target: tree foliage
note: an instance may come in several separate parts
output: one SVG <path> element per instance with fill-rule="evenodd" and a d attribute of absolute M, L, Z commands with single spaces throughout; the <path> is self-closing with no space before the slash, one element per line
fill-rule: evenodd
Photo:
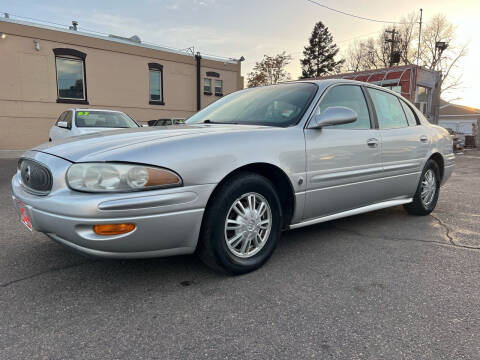
<path fill-rule="evenodd" d="M 248 73 L 248 87 L 261 86 L 275 84 L 284 81 L 290 80 L 290 74 L 285 69 L 292 59 L 291 55 L 281 52 L 283 53 L 272 56 L 264 55 L 263 59 L 255 64 L 252 72 Z"/>
<path fill-rule="evenodd" d="M 309 45 L 304 47 L 303 53 L 304 58 L 300 60 L 302 68 L 302 74 L 301 78 L 311 78 L 338 72 L 344 60 L 335 61 L 335 57 L 339 51 L 337 45 L 333 42 L 333 38 L 327 27 L 320 21 L 316 23 L 309 39 Z"/>

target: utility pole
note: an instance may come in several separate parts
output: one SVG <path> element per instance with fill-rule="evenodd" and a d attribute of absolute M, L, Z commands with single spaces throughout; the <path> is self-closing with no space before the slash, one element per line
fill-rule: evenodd
<path fill-rule="evenodd" d="M 418 46 L 417 55 L 417 67 L 419 64 L 420 49 L 421 41 L 421 37 L 422 23 L 423 9 L 420 9 L 420 13 L 419 30 Z"/>
<path fill-rule="evenodd" d="M 392 67 L 394 63 L 394 55 L 395 43 L 398 41 L 395 39 L 395 35 L 399 33 L 397 33 L 395 28 L 392 29 L 394 30 L 385 30 L 386 33 L 390 33 L 391 34 L 391 38 L 389 39 L 385 39 L 385 41 L 391 43 L 390 54 L 390 58 L 389 67 Z"/>

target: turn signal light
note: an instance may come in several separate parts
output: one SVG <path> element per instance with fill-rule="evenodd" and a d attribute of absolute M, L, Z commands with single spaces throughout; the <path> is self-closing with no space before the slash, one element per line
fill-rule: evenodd
<path fill-rule="evenodd" d="M 127 233 L 132 231 L 136 228 L 134 224 L 125 223 L 127 224 L 103 224 L 95 225 L 93 226 L 93 230 L 96 234 L 101 235 L 117 235 Z"/>

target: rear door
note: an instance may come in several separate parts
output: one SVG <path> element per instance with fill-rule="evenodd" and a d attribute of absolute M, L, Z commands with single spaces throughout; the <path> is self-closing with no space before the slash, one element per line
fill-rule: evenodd
<path fill-rule="evenodd" d="M 368 89 L 377 117 L 382 145 L 382 160 L 385 179 L 383 188 L 385 200 L 392 199 L 398 197 L 413 196 L 416 190 L 423 163 L 430 146 L 430 140 L 424 126 L 420 124 L 414 113 L 408 104 L 397 96 L 382 90 L 368 87 Z"/>
<path fill-rule="evenodd" d="M 358 85 L 350 85 L 340 84 L 326 90 L 314 113 L 320 114 L 329 107 L 336 106 L 345 106 L 355 111 L 359 117 L 355 122 L 348 124 L 324 127 L 320 129 L 305 129 L 305 135 L 307 158 L 307 183 L 306 204 L 303 218 L 307 220 L 367 205 L 381 200 L 381 194 L 378 183 L 382 176 L 382 169 L 379 131 L 375 127 L 371 110 L 366 100 L 363 88 Z"/>

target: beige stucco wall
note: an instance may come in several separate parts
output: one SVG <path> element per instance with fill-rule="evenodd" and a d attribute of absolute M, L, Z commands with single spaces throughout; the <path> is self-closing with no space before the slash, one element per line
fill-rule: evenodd
<path fill-rule="evenodd" d="M 139 122 L 166 117 L 188 117 L 196 111 L 196 66 L 194 57 L 79 35 L 72 32 L 62 32 L 0 21 L 0 31 L 8 35 L 0 41 L 0 150 L 13 149 L 26 149 L 47 141 L 49 129 L 62 111 L 74 107 L 106 108 L 124 111 Z M 57 93 L 54 48 L 61 47 L 70 48 L 86 53 L 86 78 L 88 105 L 67 104 L 57 103 Z M 239 64 L 234 64 L 202 59 L 201 106 L 206 106 L 219 97 L 203 95 L 203 77 L 207 71 L 217 71 L 223 81 L 223 93 L 228 94 L 243 87 Z M 148 62 L 163 64 L 163 84 L 165 105 L 149 105 Z M 33 40 L 39 40 L 40 50 L 35 50 Z"/>

